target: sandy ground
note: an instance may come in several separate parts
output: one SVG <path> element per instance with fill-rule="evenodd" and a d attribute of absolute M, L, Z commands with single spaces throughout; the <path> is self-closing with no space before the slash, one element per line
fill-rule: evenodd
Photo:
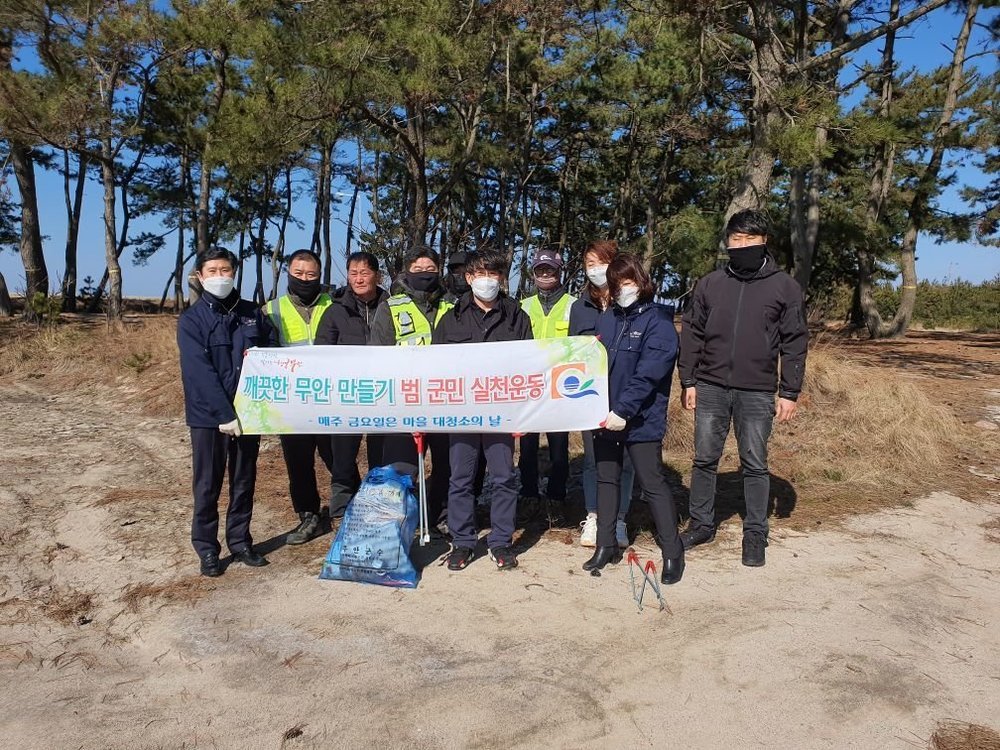
<path fill-rule="evenodd" d="M 260 497 L 252 530 L 273 564 L 259 571 L 234 564 L 220 580 L 200 578 L 189 543 L 189 445 L 182 421 L 137 417 L 105 392 L 48 395 L 41 381 L 0 385 L 0 745 L 5 748 L 637 747 L 924 748 L 938 720 L 950 718 L 998 727 L 1000 718 L 1000 505 L 936 493 L 907 506 L 808 533 L 773 527 L 767 567 L 753 570 L 739 565 L 739 527 L 728 525 L 713 545 L 690 553 L 684 582 L 665 591 L 671 613 L 658 612 L 651 597 L 641 613 L 632 599 L 627 565 L 608 568 L 600 579 L 581 573 L 586 554 L 563 532 L 549 532 L 521 553 L 521 568 L 501 574 L 484 558 L 457 574 L 431 561 L 417 590 L 402 591 L 315 579 L 331 540 L 328 535 L 298 549 L 281 545 L 293 517 L 284 503 Z M 1000 491 L 1000 464 L 980 474 L 984 497 Z M 263 463 L 278 467 L 276 443 L 266 440 Z"/>

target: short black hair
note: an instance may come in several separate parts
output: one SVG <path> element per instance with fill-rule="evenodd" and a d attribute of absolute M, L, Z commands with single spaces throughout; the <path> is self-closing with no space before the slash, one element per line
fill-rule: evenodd
<path fill-rule="evenodd" d="M 508 269 L 508 265 L 505 256 L 500 252 L 490 249 L 481 249 L 467 255 L 465 273 L 475 273 L 479 271 L 484 271 L 495 272 L 505 275 Z"/>
<path fill-rule="evenodd" d="M 352 253 L 347 257 L 346 268 L 349 270 L 351 264 L 359 262 L 365 264 L 376 274 L 380 273 L 379 260 L 375 255 L 367 251 L 357 251 Z"/>
<path fill-rule="evenodd" d="M 759 235 L 764 236 L 770 235 L 770 223 L 765 213 L 759 210 L 747 209 L 734 214 L 729 220 L 726 226 L 725 236 L 728 237 L 734 234 Z"/>
<path fill-rule="evenodd" d="M 312 260 L 316 263 L 320 270 L 322 270 L 322 262 L 319 255 L 310 249 L 300 249 L 293 252 L 286 260 L 286 264 L 289 269 L 293 261 L 302 258 L 308 258 Z"/>
<path fill-rule="evenodd" d="M 440 257 L 438 253 L 428 246 L 420 245 L 413 248 L 409 254 L 404 258 L 404 268 L 408 270 L 411 265 L 418 260 L 423 259 L 430 259 L 440 270 Z"/>
<path fill-rule="evenodd" d="M 216 246 L 208 249 L 197 256 L 195 266 L 195 270 L 200 272 L 205 264 L 210 261 L 217 260 L 224 260 L 228 261 L 235 272 L 238 267 L 238 260 L 235 254 L 231 250 Z"/>

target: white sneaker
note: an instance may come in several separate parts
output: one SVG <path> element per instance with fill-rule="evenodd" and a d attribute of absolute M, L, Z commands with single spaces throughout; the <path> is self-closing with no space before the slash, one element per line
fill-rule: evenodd
<path fill-rule="evenodd" d="M 623 549 L 629 547 L 629 541 L 627 529 L 625 521 L 619 519 L 616 523 L 616 540 L 619 547 Z"/>
<path fill-rule="evenodd" d="M 581 546 L 586 547 L 596 547 L 597 539 L 597 517 L 596 513 L 588 513 L 586 519 L 580 523 L 582 530 L 580 542 Z"/>

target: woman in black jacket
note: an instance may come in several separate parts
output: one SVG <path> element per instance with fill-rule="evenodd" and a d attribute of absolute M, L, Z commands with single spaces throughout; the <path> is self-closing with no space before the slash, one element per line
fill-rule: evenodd
<path fill-rule="evenodd" d="M 653 286 L 639 259 L 633 255 L 621 254 L 609 264 L 606 278 L 614 304 L 599 316 L 596 331 L 608 353 L 609 394 L 610 410 L 600 430 L 594 432 L 598 488 L 598 535 L 596 552 L 583 566 L 585 570 L 597 570 L 621 560 L 622 552 L 616 541 L 615 526 L 619 508 L 619 483 L 624 452 L 628 452 L 657 528 L 658 542 L 663 552 L 662 583 L 672 584 L 681 580 L 684 568 L 684 554 L 677 528 L 677 514 L 672 495 L 664 477 L 661 453 L 665 431 L 670 384 L 677 353 L 677 335 L 669 309 L 653 302 Z"/>

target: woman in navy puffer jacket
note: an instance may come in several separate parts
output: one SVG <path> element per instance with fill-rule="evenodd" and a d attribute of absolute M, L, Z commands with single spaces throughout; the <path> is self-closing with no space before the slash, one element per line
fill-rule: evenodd
<path fill-rule="evenodd" d="M 653 302 L 653 286 L 638 257 L 622 253 L 612 260 L 607 271 L 608 286 L 615 303 L 598 317 L 597 332 L 608 353 L 610 411 L 600 429 L 594 432 L 598 493 L 598 531 L 596 552 L 583 566 L 585 570 L 599 570 L 609 563 L 618 563 L 623 556 L 614 535 L 619 503 L 619 484 L 624 453 L 627 449 L 656 525 L 658 541 L 663 553 L 662 583 L 670 584 L 680 581 L 684 570 L 684 554 L 678 533 L 676 508 L 663 472 L 661 445 L 665 433 L 670 384 L 678 349 L 678 338 L 669 309 Z"/>

